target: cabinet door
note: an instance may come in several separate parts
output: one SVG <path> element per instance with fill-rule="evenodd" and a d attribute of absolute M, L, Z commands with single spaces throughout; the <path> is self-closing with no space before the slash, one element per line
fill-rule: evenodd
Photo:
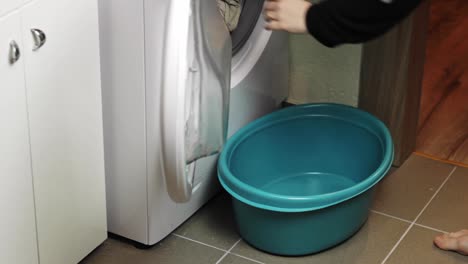
<path fill-rule="evenodd" d="M 20 18 L 18 14 L 13 14 L 0 20 L 0 209 L 1 213 L 0 223 L 0 263 L 31 264 L 37 263 L 37 251 L 32 178 L 31 174 L 29 140 L 27 121 L 26 94 L 25 90 L 23 60 L 22 56 L 15 62 L 9 62 L 10 46 L 11 41 L 16 42 L 21 52 L 21 35 Z"/>
<path fill-rule="evenodd" d="M 1 16 L 14 9 L 22 5 L 24 0 L 1 0 L 0 3 L 0 16 Z"/>
<path fill-rule="evenodd" d="M 26 73 L 27 91 L 30 122 L 31 147 L 35 194 L 40 262 L 50 264 L 77 263 L 106 239 L 105 190 L 100 70 L 97 4 L 96 0 L 42 0 L 33 2 L 22 10 L 24 43 L 26 60 Z M 45 41 L 44 45 L 35 50 L 32 29 L 38 29 L 44 33 Z"/>

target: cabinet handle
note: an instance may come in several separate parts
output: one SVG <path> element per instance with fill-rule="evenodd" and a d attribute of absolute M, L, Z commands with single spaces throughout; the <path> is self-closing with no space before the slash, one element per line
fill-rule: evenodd
<path fill-rule="evenodd" d="M 14 40 L 10 42 L 10 47 L 9 60 L 10 64 L 13 64 L 17 62 L 20 58 L 21 54 L 20 49 L 16 41 L 15 42 Z"/>
<path fill-rule="evenodd" d="M 42 30 L 38 29 L 31 29 L 31 32 L 33 36 L 34 44 L 33 51 L 35 51 L 41 48 L 46 42 L 46 36 L 44 32 Z"/>

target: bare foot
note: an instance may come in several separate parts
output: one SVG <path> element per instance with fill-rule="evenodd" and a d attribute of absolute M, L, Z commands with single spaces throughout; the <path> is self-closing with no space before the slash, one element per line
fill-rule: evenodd
<path fill-rule="evenodd" d="M 445 234 L 437 236 L 434 240 L 435 245 L 441 249 L 445 250 L 454 251 L 455 251 L 463 255 L 468 255 L 468 230 L 463 230 L 453 233 Z"/>

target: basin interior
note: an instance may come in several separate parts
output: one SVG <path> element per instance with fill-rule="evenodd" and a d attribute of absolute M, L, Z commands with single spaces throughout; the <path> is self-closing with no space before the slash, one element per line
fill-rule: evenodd
<path fill-rule="evenodd" d="M 294 197 L 319 195 L 339 191 L 351 187 L 369 177 L 381 164 L 384 154 L 383 144 L 379 137 L 364 126 L 359 125 L 348 120 L 329 116 L 311 115 L 286 119 L 264 126 L 243 139 L 234 149 L 229 159 L 228 166 L 232 174 L 242 182 L 253 187 L 269 193 Z"/>

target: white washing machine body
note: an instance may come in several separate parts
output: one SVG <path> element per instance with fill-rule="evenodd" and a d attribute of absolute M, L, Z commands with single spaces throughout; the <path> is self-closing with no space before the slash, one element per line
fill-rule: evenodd
<path fill-rule="evenodd" d="M 169 117 L 161 114 L 169 103 L 163 99 L 171 92 L 164 92 L 164 80 L 176 76 L 178 72 L 168 74 L 167 66 L 168 38 L 170 21 L 182 21 L 192 12 L 194 3 L 206 0 L 99 0 L 100 16 L 101 50 L 106 171 L 107 211 L 109 232 L 122 236 L 146 245 L 153 245 L 168 235 L 220 190 L 216 175 L 216 155 L 197 160 L 190 183 L 172 179 L 181 175 L 170 175 L 167 168 L 181 163 L 168 161 L 170 155 L 176 152 L 164 136 L 165 126 L 180 129 L 171 122 Z M 265 31 L 263 18 L 259 18 L 247 40 L 232 58 L 231 69 L 225 69 L 231 76 L 228 136 L 255 119 L 278 109 L 287 96 L 288 84 L 288 39 L 286 33 Z M 176 7 L 180 10 L 179 18 L 170 17 Z M 207 23 L 204 30 L 211 34 L 211 24 Z M 183 33 L 177 41 L 188 41 Z M 173 202 L 181 197 L 186 198 L 184 202 Z M 184 22 L 177 22 L 176 27 L 184 27 Z M 204 45 L 203 42 L 185 45 Z M 178 122 L 175 114 L 172 122 Z"/>

